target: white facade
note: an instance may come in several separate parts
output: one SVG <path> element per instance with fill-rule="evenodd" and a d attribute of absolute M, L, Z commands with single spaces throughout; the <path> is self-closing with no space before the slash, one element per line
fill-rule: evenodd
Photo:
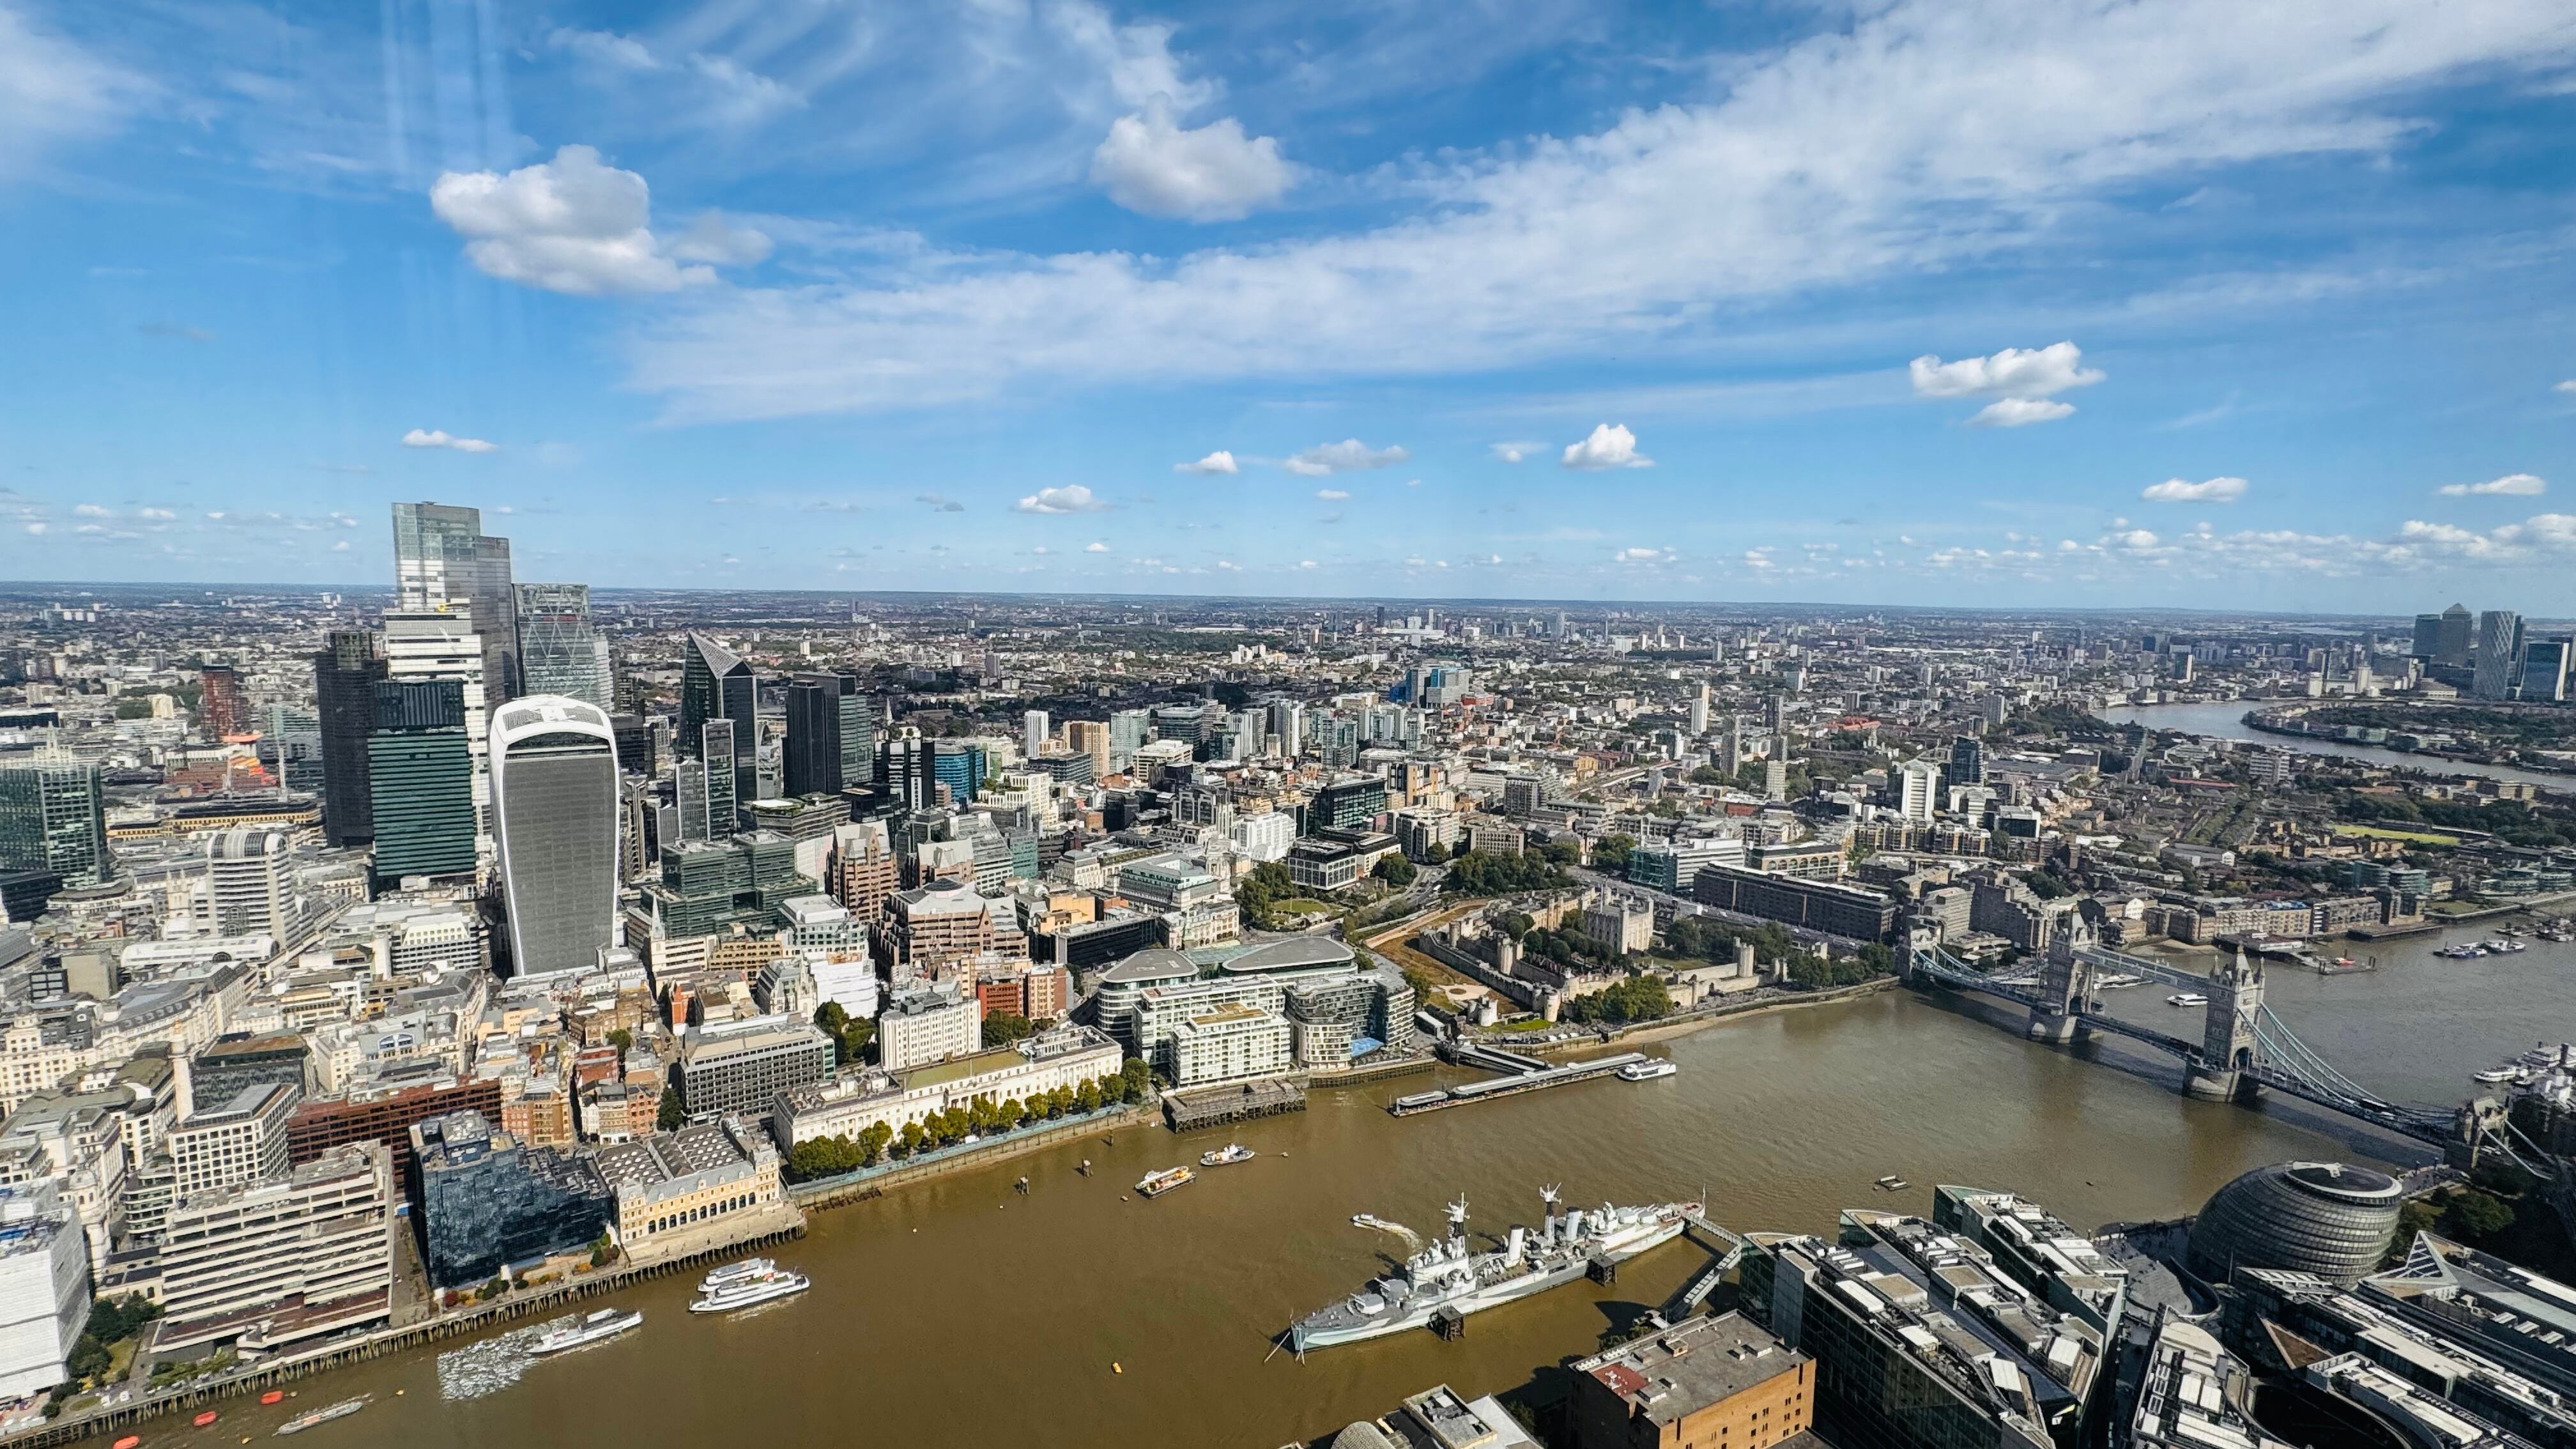
<path fill-rule="evenodd" d="M 1029 1098 L 1118 1074 L 1124 1060 L 1119 1044 L 1094 1027 L 1071 1025 L 933 1072 L 874 1072 L 780 1092 L 772 1119 L 773 1129 L 784 1147 L 835 1135 L 853 1139 L 876 1124 L 898 1132 L 906 1124 L 986 1096 L 996 1103 Z"/>
<path fill-rule="evenodd" d="M 288 836 L 282 831 L 243 829 L 218 832 L 208 838 L 206 847 L 208 900 L 213 932 L 226 936 L 266 935 L 284 942 L 298 935 L 302 914 L 288 870 Z"/>
<path fill-rule="evenodd" d="M 980 1001 L 950 987 L 905 992 L 889 1002 L 878 1018 L 879 1063 L 889 1072 L 979 1052 L 982 1046 Z"/>
<path fill-rule="evenodd" d="M 880 984 L 872 961 L 864 951 L 839 951 L 817 948 L 802 948 L 800 952 L 812 973 L 819 1001 L 838 1004 L 851 1019 L 875 1018 L 881 1008 Z"/>
<path fill-rule="evenodd" d="M 1217 1009 L 1181 1022 L 1173 1031 L 1171 1080 L 1183 1088 L 1285 1073 L 1293 1066 L 1292 1035 L 1288 1021 L 1275 1013 L 1245 1004 Z"/>
<path fill-rule="evenodd" d="M 0 1398 L 30 1397 L 67 1380 L 66 1358 L 85 1328 L 91 1300 L 88 1260 L 77 1215 L 59 1201 L 52 1183 L 36 1182 L 0 1190 Z"/>
<path fill-rule="evenodd" d="M 1898 813 L 1906 820 L 1927 823 L 1933 821 L 1941 776 L 1941 767 L 1930 759 L 1919 758 L 1899 764 L 1891 783 L 1895 790 Z"/>
<path fill-rule="evenodd" d="M 296 1105 L 298 1093 L 273 1082 L 244 1089 L 232 1102 L 201 1104 L 201 1110 L 172 1131 L 169 1150 L 176 1173 L 175 1189 L 182 1197 L 283 1176 L 288 1166 L 287 1120 Z"/>
<path fill-rule="evenodd" d="M 1294 818 L 1285 812 L 1271 811 L 1259 814 L 1237 817 L 1232 826 L 1230 836 L 1236 855 L 1255 863 L 1266 863 L 1285 859 L 1296 837 Z"/>
<path fill-rule="evenodd" d="M 171 1212 L 162 1240 L 164 1317 L 155 1348 L 166 1353 L 238 1335 L 246 1348 L 270 1349 L 321 1334 L 384 1320 L 389 1315 L 392 1245 L 390 1158 L 380 1143 L 346 1145 L 294 1170 L 288 1178 L 185 1199 Z"/>

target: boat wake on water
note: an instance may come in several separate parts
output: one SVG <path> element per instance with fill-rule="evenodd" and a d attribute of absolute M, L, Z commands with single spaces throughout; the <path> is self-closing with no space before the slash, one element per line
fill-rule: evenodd
<path fill-rule="evenodd" d="M 1354 1214 L 1351 1221 L 1354 1226 L 1386 1233 L 1398 1237 L 1404 1244 L 1408 1256 L 1421 1252 L 1423 1244 L 1420 1236 L 1413 1230 L 1401 1223 L 1381 1218 L 1369 1213 Z"/>

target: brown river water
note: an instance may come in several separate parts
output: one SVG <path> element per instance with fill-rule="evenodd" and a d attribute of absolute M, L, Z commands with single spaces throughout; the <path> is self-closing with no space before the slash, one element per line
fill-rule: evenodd
<path fill-rule="evenodd" d="M 1316 1093 L 1310 1111 L 1237 1129 L 1261 1155 L 1148 1203 L 1131 1184 L 1227 1139 L 1137 1127 L 815 1215 L 811 1235 L 776 1254 L 816 1282 L 806 1295 L 712 1321 L 685 1312 L 693 1279 L 661 1279 L 599 1301 L 644 1310 L 646 1323 L 623 1338 L 534 1365 L 517 1385 L 475 1400 L 442 1402 L 433 1361 L 460 1341 L 305 1381 L 281 1407 L 234 1398 L 204 1431 L 175 1416 L 142 1427 L 147 1449 L 263 1441 L 291 1412 L 366 1391 L 370 1409 L 299 1437 L 298 1448 L 491 1449 L 1051 1445 L 1087 1449 L 1153 1444 L 1270 1447 L 1323 1434 L 1435 1383 L 1490 1393 L 1593 1344 L 1603 1326 L 1663 1297 L 1706 1259 L 1685 1241 L 1624 1266 L 1613 1287 L 1582 1282 L 1471 1318 L 1461 1343 L 1415 1333 L 1293 1358 L 1270 1343 L 1291 1319 L 1360 1285 L 1393 1241 L 1348 1223 L 1362 1210 L 1437 1232 L 1443 1202 L 1464 1192 L 1478 1231 L 1538 1220 L 1540 1185 L 1561 1182 L 1571 1205 L 1705 1196 L 1713 1219 L 1739 1229 L 1828 1230 L 1841 1206 L 1927 1208 L 1936 1181 L 2012 1188 L 2078 1224 L 2183 1215 L 2231 1176 L 2265 1162 L 2310 1155 L 2413 1164 L 2430 1153 L 2291 1101 L 2251 1109 L 2184 1100 L 2172 1065 L 2116 1045 L 2061 1051 L 2020 1041 L 2001 1012 L 1895 992 L 1835 1006 L 1758 1015 L 1656 1044 L 1682 1071 L 1646 1084 L 1602 1080 L 1400 1120 L 1382 1108 L 1429 1077 Z M 2576 1029 L 2576 947 L 2539 943 L 2515 958 L 2436 962 L 2426 937 L 2378 946 L 2381 972 L 2328 979 L 2276 969 L 2270 998 L 2295 1031 L 2365 1085 L 2387 1096 L 2450 1104 L 2469 1092 L 2468 1071 Z M 2198 1035 L 2198 1018 L 2151 985 L 2117 994 L 2118 1010 L 2180 1034 Z M 1913 1183 L 1893 1197 L 1872 1187 L 1886 1173 Z"/>

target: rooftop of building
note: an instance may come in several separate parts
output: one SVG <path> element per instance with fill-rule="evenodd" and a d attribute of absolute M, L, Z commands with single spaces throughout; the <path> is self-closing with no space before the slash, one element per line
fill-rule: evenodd
<path fill-rule="evenodd" d="M 301 1094 L 294 1089 L 277 1082 L 257 1082 L 243 1086 L 220 1105 L 204 1108 L 178 1124 L 177 1130 L 181 1132 L 224 1127 L 255 1119 L 271 1111 L 290 1109 Z"/>
<path fill-rule="evenodd" d="M 1198 975 L 1198 965 L 1184 952 L 1163 948 L 1153 948 L 1132 954 L 1111 967 L 1099 977 L 1102 985 L 1188 980 Z"/>
<path fill-rule="evenodd" d="M 592 1160 L 598 1172 L 612 1188 L 648 1188 L 682 1178 L 737 1169 L 753 1161 L 732 1129 L 720 1123 L 704 1123 L 599 1149 Z"/>
<path fill-rule="evenodd" d="M 1468 1402 L 1445 1384 L 1405 1398 L 1401 1413 L 1426 1437 L 1430 1449 L 1539 1449 L 1539 1441 L 1525 1431 L 1501 1404 L 1490 1396 Z"/>
<path fill-rule="evenodd" d="M 1277 1019 L 1274 1014 L 1251 1005 L 1238 1003 L 1230 1003 L 1206 1012 L 1190 1016 L 1183 1025 L 1192 1029 L 1211 1029 L 1247 1022 Z"/>
<path fill-rule="evenodd" d="M 1572 1371 L 1587 1375 L 1656 1425 L 1668 1424 L 1795 1370 L 1811 1361 L 1739 1313 L 1689 1319 L 1652 1336 L 1575 1363 Z"/>

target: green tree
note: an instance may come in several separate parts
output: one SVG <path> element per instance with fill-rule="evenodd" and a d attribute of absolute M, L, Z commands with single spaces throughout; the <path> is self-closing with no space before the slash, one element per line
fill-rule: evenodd
<path fill-rule="evenodd" d="M 1080 1111 L 1087 1113 L 1099 1110 L 1102 1104 L 1100 1085 L 1097 1081 L 1086 1081 L 1082 1085 L 1077 1096 L 1077 1106 Z"/>
<path fill-rule="evenodd" d="M 1029 1018 L 1005 1011 L 995 1011 L 985 1015 L 982 1026 L 983 1040 L 988 1047 L 1006 1045 L 1023 1040 L 1035 1032 L 1036 1026 Z"/>
<path fill-rule="evenodd" d="M 2476 1189 L 2462 1189 L 2450 1199 L 2441 1216 L 2448 1235 L 2473 1244 L 2491 1240 L 2511 1227 L 2516 1219 L 2513 1208 L 2500 1198 Z"/>
<path fill-rule="evenodd" d="M 1379 858 L 1372 871 L 1374 877 L 1397 889 L 1408 887 L 1414 883 L 1418 873 L 1415 865 L 1401 854 L 1389 853 Z"/>
<path fill-rule="evenodd" d="M 1625 834 L 1613 833 L 1604 835 L 1592 843 L 1591 860 L 1594 868 L 1605 873 L 1624 876 L 1628 869 L 1631 856 L 1637 844 L 1634 838 Z"/>
<path fill-rule="evenodd" d="M 631 1050 L 633 1044 L 633 1033 L 625 1028 L 612 1029 L 605 1040 L 621 1054 Z"/>
<path fill-rule="evenodd" d="M 862 1166 L 874 1166 L 884 1159 L 888 1146 L 894 1135 L 892 1129 L 882 1123 L 875 1123 L 864 1130 L 858 1140 Z"/>
<path fill-rule="evenodd" d="M 1152 1084 L 1150 1064 L 1140 1057 L 1129 1057 L 1123 1062 L 1120 1075 L 1126 1081 L 1126 1101 L 1140 1103 L 1146 1100 L 1150 1094 Z"/>
<path fill-rule="evenodd" d="M 661 1098 L 657 1118 L 657 1129 L 666 1132 L 675 1131 L 686 1124 L 686 1110 L 677 1086 L 667 1086 Z"/>
<path fill-rule="evenodd" d="M 926 1134 L 922 1123 L 916 1120 L 907 1122 L 896 1140 L 898 1155 L 908 1157 L 920 1151 L 926 1139 Z"/>

